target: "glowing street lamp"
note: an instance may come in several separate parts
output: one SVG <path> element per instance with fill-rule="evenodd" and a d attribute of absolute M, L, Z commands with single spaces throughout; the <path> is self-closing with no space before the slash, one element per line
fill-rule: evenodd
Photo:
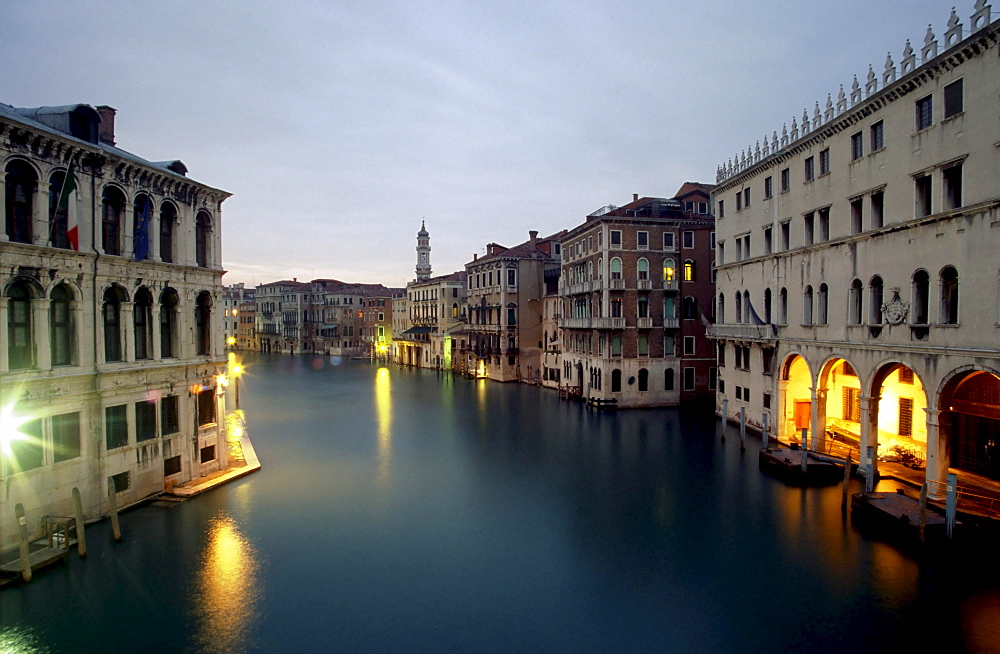
<path fill-rule="evenodd" d="M 12 454 L 11 443 L 16 440 L 23 440 L 29 437 L 20 430 L 21 425 L 29 421 L 31 417 L 23 416 L 19 416 L 14 413 L 14 405 L 12 404 L 0 408 L 0 449 L 3 453 L 8 456 Z"/>

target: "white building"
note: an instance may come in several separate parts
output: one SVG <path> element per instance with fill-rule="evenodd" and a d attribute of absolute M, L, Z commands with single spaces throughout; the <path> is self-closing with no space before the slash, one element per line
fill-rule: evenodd
<path fill-rule="evenodd" d="M 768 420 L 773 432 L 788 441 L 806 427 L 819 447 L 832 437 L 860 447 L 906 447 L 927 457 L 927 479 L 942 483 L 950 469 L 966 476 L 1000 480 L 1000 262 L 1000 193 L 996 88 L 1000 85 L 1000 26 L 991 23 L 991 7 L 977 1 L 968 34 L 953 11 L 941 41 L 930 28 L 918 53 L 908 43 L 897 66 L 890 55 L 880 75 L 870 70 L 866 81 L 791 123 L 791 133 L 774 134 L 720 169 L 714 196 L 717 219 L 717 324 L 709 330 L 719 343 L 719 404 L 728 399 L 728 418 L 734 419 L 743 408 L 753 425 Z"/>
<path fill-rule="evenodd" d="M 108 511 L 110 482 L 120 507 L 221 467 L 226 463 L 223 421 L 226 364 L 216 310 L 221 298 L 221 204 L 230 194 L 190 179 L 181 161 L 149 162 L 114 146 L 114 109 L 83 104 L 25 109 L 0 104 L 0 173 L 5 183 L 5 222 L 0 241 L 0 549 L 16 543 L 15 504 L 24 506 L 30 533 L 39 533 L 46 515 L 73 515 L 72 489 L 80 490 L 85 516 L 93 519 Z"/>

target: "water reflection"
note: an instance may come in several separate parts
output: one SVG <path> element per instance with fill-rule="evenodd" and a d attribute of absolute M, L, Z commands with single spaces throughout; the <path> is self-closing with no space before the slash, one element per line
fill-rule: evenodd
<path fill-rule="evenodd" d="M 377 485 L 380 490 L 388 489 L 391 475 L 392 441 L 392 407 L 390 373 L 389 368 L 381 367 L 376 371 L 375 382 L 375 402 L 378 470 L 377 475 Z"/>
<path fill-rule="evenodd" d="M 7 654 L 43 654 L 51 651 L 31 629 L 23 627 L 6 627 L 0 626 L 0 652 Z"/>
<path fill-rule="evenodd" d="M 228 514 L 214 517 L 209 524 L 208 541 L 201 558 L 195 601 L 197 625 L 194 648 L 201 652 L 222 652 L 243 651 L 248 648 L 252 627 L 259 616 L 259 607 L 262 597 L 259 576 L 259 557 L 253 546 Z"/>

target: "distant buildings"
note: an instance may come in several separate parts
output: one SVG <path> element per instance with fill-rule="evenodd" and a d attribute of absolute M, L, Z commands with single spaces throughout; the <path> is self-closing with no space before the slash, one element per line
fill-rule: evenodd
<path fill-rule="evenodd" d="M 870 446 L 883 453 L 890 447 L 906 448 L 925 458 L 932 494 L 941 494 L 948 470 L 1000 480 L 1000 303 L 997 289 L 1000 211 L 997 103 L 995 90 L 1000 82 L 1000 32 L 986 3 L 977 1 L 968 34 L 954 11 L 941 41 L 929 28 L 918 53 L 907 43 L 897 66 L 890 55 L 883 70 L 831 101 L 763 141 L 763 146 L 720 168 L 714 199 L 718 220 L 717 322 L 709 332 L 719 343 L 719 410 L 726 399 L 729 420 L 744 410 L 750 422 L 791 441 L 807 430 L 813 446 L 823 447 L 834 438 L 862 451 L 861 469 L 870 471 L 878 462 L 863 455 Z"/>
<path fill-rule="evenodd" d="M 79 489 L 87 518 L 103 515 L 109 506 L 109 485 L 119 507 L 225 466 L 227 454 L 223 430 L 226 364 L 219 309 L 223 302 L 220 230 L 222 204 L 230 194 L 190 179 L 182 161 L 149 162 L 115 146 L 115 109 L 82 104 L 24 109 L 0 104 L 0 167 L 5 183 L 5 224 L 0 236 L 0 449 L 0 549 L 16 542 L 15 504 L 24 506 L 31 534 L 40 532 L 44 515 L 73 515 L 72 490 Z"/>

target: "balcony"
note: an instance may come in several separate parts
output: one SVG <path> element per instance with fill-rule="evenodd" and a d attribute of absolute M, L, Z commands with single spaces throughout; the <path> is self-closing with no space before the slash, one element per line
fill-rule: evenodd
<path fill-rule="evenodd" d="M 587 293 L 592 292 L 595 288 L 595 282 L 585 282 L 580 284 L 572 284 L 564 287 L 564 294 L 571 295 Z"/>
<path fill-rule="evenodd" d="M 465 328 L 469 331 L 476 332 L 483 332 L 498 333 L 502 331 L 502 326 L 493 324 L 468 324 Z"/>
<path fill-rule="evenodd" d="M 609 288 L 612 290 L 625 290 L 625 283 L 624 279 L 620 278 L 613 278 L 609 280 Z"/>
<path fill-rule="evenodd" d="M 588 329 L 592 328 L 593 318 L 561 318 L 558 323 L 561 328 L 570 329 Z"/>
<path fill-rule="evenodd" d="M 675 317 L 673 318 L 664 318 L 663 323 L 664 321 L 664 328 L 670 328 L 675 329 L 679 328 L 679 319 Z"/>
<path fill-rule="evenodd" d="M 662 283 L 662 287 L 664 291 L 677 291 L 679 286 L 677 278 L 670 280 L 664 280 Z"/>
<path fill-rule="evenodd" d="M 713 338 L 770 341 L 776 340 L 777 336 L 776 331 L 773 325 L 739 324 L 718 324 L 707 327 L 706 331 L 706 335 Z"/>
<path fill-rule="evenodd" d="M 648 291 L 652 289 L 652 284 L 651 280 L 647 279 L 638 279 L 637 282 L 637 290 L 644 291 Z"/>
<path fill-rule="evenodd" d="M 653 326 L 653 319 L 650 317 L 638 317 L 637 320 L 637 328 L 642 329 L 651 329 Z"/>

